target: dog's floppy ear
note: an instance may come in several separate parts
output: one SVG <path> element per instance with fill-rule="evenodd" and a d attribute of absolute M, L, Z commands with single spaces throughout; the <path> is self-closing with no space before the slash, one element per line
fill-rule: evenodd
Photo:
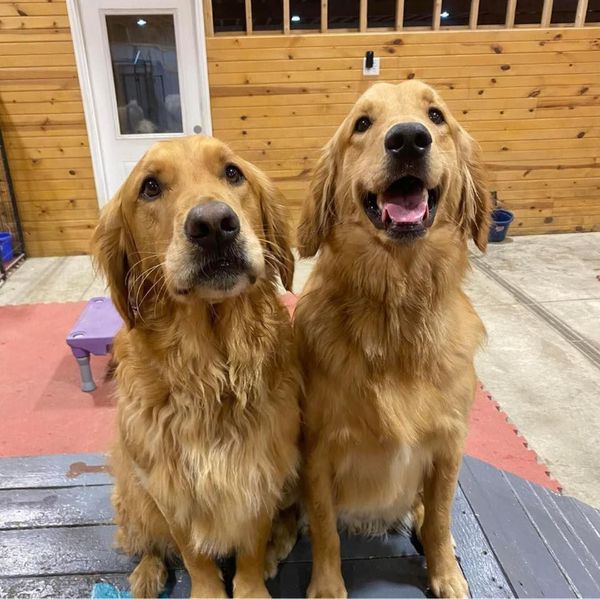
<path fill-rule="evenodd" d="M 487 180 L 481 150 L 476 141 L 463 130 L 461 134 L 460 154 L 462 185 L 460 203 L 460 218 L 465 234 L 471 236 L 479 250 L 483 252 L 486 250 L 488 238 L 490 221 L 491 201 L 487 186 Z"/>
<path fill-rule="evenodd" d="M 336 159 L 336 142 L 334 137 L 325 146 L 315 168 L 310 186 L 309 195 L 302 208 L 301 218 L 297 233 L 298 250 L 302 258 L 314 256 L 327 236 L 333 224 L 335 217 L 334 197 L 336 192 L 335 183 L 337 174 Z"/>
<path fill-rule="evenodd" d="M 278 271 L 285 290 L 292 291 L 295 261 L 291 248 L 289 217 L 285 207 L 285 200 L 283 195 L 271 180 L 261 171 L 249 163 L 246 163 L 245 172 L 251 171 L 252 175 L 251 183 L 255 188 L 255 192 L 259 198 L 262 223 L 268 263 Z"/>
<path fill-rule="evenodd" d="M 102 209 L 99 221 L 92 238 L 92 253 L 95 263 L 106 279 L 110 290 L 112 301 L 128 328 L 133 328 L 135 319 L 129 299 L 128 278 L 130 267 L 128 255 L 129 235 L 126 229 L 126 224 L 123 218 L 120 192 Z"/>

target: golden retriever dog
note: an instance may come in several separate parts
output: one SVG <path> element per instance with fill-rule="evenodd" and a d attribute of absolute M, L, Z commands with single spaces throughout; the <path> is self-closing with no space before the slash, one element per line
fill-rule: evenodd
<path fill-rule="evenodd" d="M 362 95 L 327 145 L 316 167 L 311 186 L 311 198 L 304 207 L 298 233 L 299 251 L 306 258 L 321 250 L 294 315 L 299 353 L 305 375 L 304 420 L 305 471 L 304 492 L 313 550 L 313 568 L 309 597 L 342 597 L 347 594 L 340 569 L 340 551 L 337 524 L 368 533 L 384 531 L 414 520 L 425 550 L 431 588 L 437 596 L 466 596 L 468 588 L 454 555 L 450 531 L 451 508 L 476 381 L 473 357 L 484 335 L 483 326 L 461 287 L 468 263 L 467 239 L 471 236 L 482 251 L 487 244 L 489 209 L 478 146 L 454 119 L 436 91 L 422 82 L 409 81 L 396 85 L 378 82 Z"/>
<path fill-rule="evenodd" d="M 118 440 L 111 460 L 115 479 L 114 505 L 118 527 L 117 543 L 127 552 L 142 557 L 130 578 L 132 593 L 138 597 L 156 597 L 166 579 L 165 559 L 173 552 L 181 555 L 191 578 L 191 596 L 219 597 L 227 595 L 214 558 L 236 552 L 235 596 L 268 596 L 264 581 L 266 553 L 274 516 L 297 479 L 300 373 L 288 315 L 277 295 L 277 274 L 289 290 L 294 267 L 280 195 L 267 177 L 216 139 L 194 136 L 155 144 L 142 158 L 103 213 L 94 236 L 95 257 L 109 284 L 113 302 L 126 323 L 114 343 L 118 396 Z"/>

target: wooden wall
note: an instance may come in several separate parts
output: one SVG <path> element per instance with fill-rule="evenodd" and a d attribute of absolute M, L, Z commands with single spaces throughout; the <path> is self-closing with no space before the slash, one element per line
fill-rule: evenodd
<path fill-rule="evenodd" d="M 456 116 L 481 143 L 499 201 L 517 214 L 512 231 L 516 234 L 600 230 L 600 27 L 581 28 L 379 33 L 290 36 L 215 37 L 207 39 L 214 132 L 247 157 L 266 169 L 284 190 L 296 218 L 319 149 L 334 131 L 356 98 L 374 79 L 397 81 L 415 77 L 428 81 L 439 89 Z M 377 78 L 364 78 L 361 59 L 367 49 L 381 57 L 381 75 Z"/>
<path fill-rule="evenodd" d="M 12 2 L 0 0 L 0 123 L 7 147 L 10 167 L 25 235 L 26 251 L 32 256 L 84 253 L 88 251 L 90 234 L 99 216 L 86 129 L 65 0 Z"/>
<path fill-rule="evenodd" d="M 316 156 L 361 91 L 376 79 L 401 80 L 411 77 L 426 79 L 438 87 L 458 117 L 482 144 L 499 200 L 517 213 L 514 234 L 600 230 L 600 28 L 580 28 L 342 34 L 283 36 L 216 37 L 207 39 L 214 133 L 272 174 L 288 198 L 293 216 L 297 216 Z M 4 133 L 29 256 L 86 253 L 98 212 L 89 148 L 66 8 L 64 0 L 11 2 L 0 0 L 0 124 Z M 360 59 L 369 48 L 382 58 L 380 78 L 363 78 Z"/>

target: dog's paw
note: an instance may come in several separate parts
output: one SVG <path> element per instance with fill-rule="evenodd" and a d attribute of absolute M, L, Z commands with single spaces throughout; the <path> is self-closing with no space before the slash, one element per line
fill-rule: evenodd
<path fill-rule="evenodd" d="M 465 599 L 469 597 L 468 584 L 457 565 L 455 571 L 444 575 L 437 575 L 431 576 L 430 583 L 431 591 L 439 598 Z"/>
<path fill-rule="evenodd" d="M 129 577 L 132 598 L 140 598 L 157 597 L 166 582 L 167 576 L 167 571 L 163 561 L 157 556 L 145 555 L 141 560 Z"/>
<path fill-rule="evenodd" d="M 274 578 L 277 574 L 279 563 L 287 557 L 293 548 L 297 540 L 297 531 L 288 535 L 281 535 L 272 538 L 269 545 L 268 545 L 265 557 L 265 567 L 264 578 L 267 579 Z"/>
<path fill-rule="evenodd" d="M 279 566 L 279 562 L 275 556 L 267 554 L 265 561 L 264 577 L 266 581 L 267 580 L 275 577 L 277 574 Z"/>
<path fill-rule="evenodd" d="M 338 576 L 319 579 L 313 579 L 308 587 L 307 594 L 308 599 L 328 599 L 332 598 L 347 599 L 347 591 L 341 574 Z"/>

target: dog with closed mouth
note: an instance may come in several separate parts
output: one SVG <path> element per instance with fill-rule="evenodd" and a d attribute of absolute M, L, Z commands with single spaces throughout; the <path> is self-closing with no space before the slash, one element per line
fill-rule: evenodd
<path fill-rule="evenodd" d="M 483 325 L 461 287 L 468 264 L 468 238 L 484 251 L 489 227 L 489 201 L 479 147 L 453 117 L 436 90 L 415 79 L 398 85 L 379 83 L 369 88 L 358 100 L 324 150 L 313 175 L 310 198 L 304 206 L 298 233 L 299 252 L 304 258 L 319 254 L 296 309 L 295 327 L 305 386 L 303 398 L 304 494 L 313 551 L 313 568 L 308 597 L 344 597 L 346 591 L 340 568 L 338 525 L 372 534 L 414 524 L 425 551 L 431 588 L 437 596 L 467 596 L 468 585 L 455 559 L 450 531 L 450 514 L 476 381 L 473 357 L 484 336 Z"/>
<path fill-rule="evenodd" d="M 193 597 L 227 596 L 214 558 L 235 552 L 234 596 L 267 596 L 264 576 L 289 549 L 294 535 L 272 534 L 272 520 L 288 501 L 287 490 L 296 487 L 300 420 L 298 400 L 300 377 L 288 314 L 278 298 L 277 277 L 290 289 L 294 267 L 281 195 L 265 175 L 218 140 L 200 135 L 157 143 L 142 158 L 102 214 L 94 236 L 94 256 L 108 282 L 113 302 L 126 323 L 115 340 L 118 433 L 111 464 L 116 483 L 113 499 L 118 527 L 117 542 L 127 552 L 142 558 L 129 578 L 134 597 L 156 597 L 166 580 L 165 560 L 171 553 L 180 554 L 191 578 Z M 267 545 L 272 535 L 278 542 Z"/>

